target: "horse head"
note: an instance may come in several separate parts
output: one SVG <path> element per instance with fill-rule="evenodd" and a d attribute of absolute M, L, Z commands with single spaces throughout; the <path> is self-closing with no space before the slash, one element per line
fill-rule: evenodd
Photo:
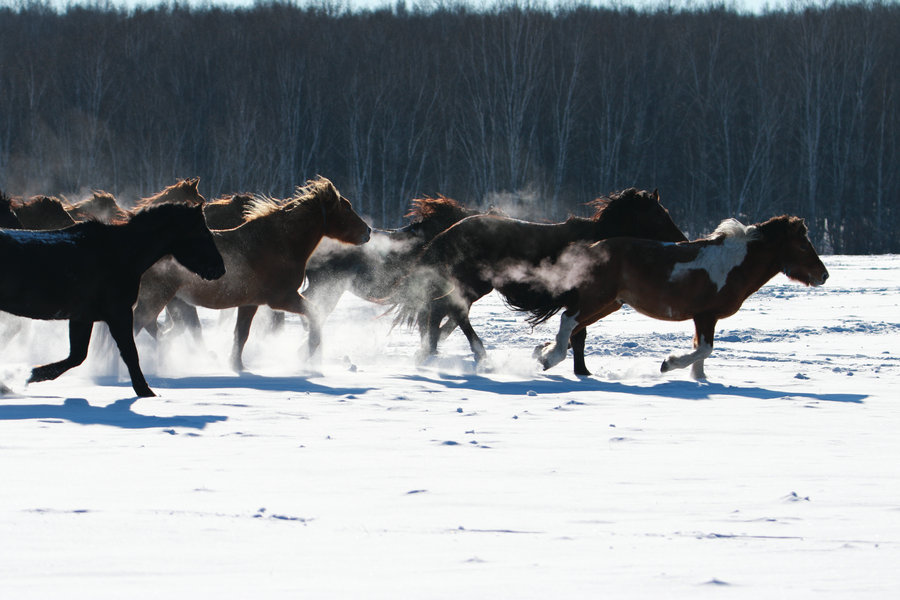
<path fill-rule="evenodd" d="M 651 192 L 630 188 L 589 203 L 597 209 L 592 219 L 609 231 L 608 236 L 625 236 L 672 242 L 688 241 L 686 237 L 675 224 L 666 209 L 661 205 L 658 190 Z"/>
<path fill-rule="evenodd" d="M 142 199 L 135 204 L 135 210 L 140 210 L 151 206 L 168 203 L 183 203 L 191 205 L 202 205 L 206 204 L 206 199 L 198 191 L 199 177 L 195 177 L 190 179 L 183 179 L 165 188 L 155 195 Z"/>
<path fill-rule="evenodd" d="M 789 216 L 782 216 L 771 219 L 759 227 L 768 233 L 773 232 L 780 251 L 779 258 L 782 272 L 789 278 L 810 286 L 819 286 L 825 283 L 829 276 L 827 269 L 816 252 L 808 236 L 808 229 L 803 218 Z"/>
<path fill-rule="evenodd" d="M 436 198 L 428 197 L 418 198 L 411 200 L 411 207 L 405 217 L 412 219 L 411 223 L 399 230 L 419 237 L 428 242 L 441 232 L 457 222 L 467 217 L 480 214 L 477 210 L 467 208 L 456 200 L 439 194 Z"/>
<path fill-rule="evenodd" d="M 317 180 L 309 181 L 305 189 L 314 194 L 320 203 L 323 222 L 324 235 L 340 241 L 357 245 L 365 243 L 370 239 L 371 229 L 365 221 L 354 211 L 350 202 L 342 196 L 331 182 L 320 176 Z"/>
<path fill-rule="evenodd" d="M 184 267 L 206 280 L 212 280 L 217 279 L 226 273 L 222 257 L 217 248 L 213 237 L 206 224 L 201 205 L 172 205 L 173 217 L 170 231 L 174 234 L 171 255 Z"/>

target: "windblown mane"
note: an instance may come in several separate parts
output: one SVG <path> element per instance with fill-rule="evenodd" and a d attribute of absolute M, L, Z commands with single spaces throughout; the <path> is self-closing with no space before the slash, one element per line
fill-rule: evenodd
<path fill-rule="evenodd" d="M 457 220 L 461 217 L 464 217 L 474 213 L 468 210 L 464 205 L 453 199 L 439 194 L 436 198 L 426 197 L 418 198 L 411 200 L 411 208 L 403 217 L 410 218 L 414 222 L 420 222 L 434 218 L 441 218 Z"/>
<path fill-rule="evenodd" d="M 128 213 L 121 208 L 117 203 L 113 194 L 99 190 L 93 190 L 92 196 L 76 203 L 72 204 L 68 211 L 73 217 L 79 220 L 98 218 L 113 223 L 121 223 L 127 221 L 129 217 Z"/>
<path fill-rule="evenodd" d="M 708 240 L 725 239 L 732 239 L 736 241 L 749 241 L 755 239 L 758 235 L 758 231 L 756 226 L 745 226 L 736 219 L 729 218 L 722 221 L 716 228 L 707 238 Z"/>
<path fill-rule="evenodd" d="M 627 204 L 631 202 L 657 203 L 649 192 L 632 187 L 624 190 L 600 197 L 585 204 L 595 210 L 590 220 L 598 221 L 611 213 L 621 209 Z"/>
<path fill-rule="evenodd" d="M 340 196 L 332 182 L 322 176 L 314 180 L 309 180 L 305 185 L 297 187 L 293 196 L 289 198 L 281 200 L 262 195 L 255 196 L 245 209 L 244 214 L 247 221 L 258 219 L 277 212 L 281 213 L 296 212 L 300 214 L 314 211 L 319 212 L 323 206 L 322 202 L 337 201 Z"/>
<path fill-rule="evenodd" d="M 182 202 L 190 204 L 204 204 L 205 200 L 196 189 L 199 182 L 199 177 L 188 179 L 183 179 L 165 188 L 160 192 L 152 196 L 140 199 L 135 203 L 134 210 L 139 211 L 143 210 L 150 206 L 167 202 Z"/>

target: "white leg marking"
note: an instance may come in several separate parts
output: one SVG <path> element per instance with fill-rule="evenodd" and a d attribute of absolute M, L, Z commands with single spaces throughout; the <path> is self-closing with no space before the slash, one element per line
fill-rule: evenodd
<path fill-rule="evenodd" d="M 561 317 L 559 329 L 555 341 L 547 345 L 540 352 L 540 360 L 546 370 L 564 360 L 568 349 L 569 340 L 572 332 L 577 325 L 577 320 L 578 312 L 570 317 L 563 314 Z"/>
<path fill-rule="evenodd" d="M 663 372 L 678 368 L 684 368 L 700 361 L 700 368 L 701 375 L 703 368 L 702 361 L 710 355 L 712 350 L 712 345 L 704 341 L 698 347 L 691 352 L 681 355 L 672 354 L 663 362 L 662 369 Z"/>

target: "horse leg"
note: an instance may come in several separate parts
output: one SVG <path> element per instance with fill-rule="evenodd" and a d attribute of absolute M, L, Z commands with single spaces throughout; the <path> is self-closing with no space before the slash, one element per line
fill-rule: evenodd
<path fill-rule="evenodd" d="M 457 325 L 456 320 L 449 318 L 440 326 L 439 330 L 438 341 L 441 341 L 445 339 L 456 329 Z"/>
<path fill-rule="evenodd" d="M 417 321 L 420 337 L 420 347 L 416 354 L 415 359 L 417 364 L 423 363 L 427 358 L 436 354 L 439 341 L 439 330 L 440 323 L 446 313 L 434 303 L 430 303 L 428 309 L 419 312 Z"/>
<path fill-rule="evenodd" d="M 87 356 L 90 339 L 93 326 L 93 322 L 87 321 L 69 320 L 69 333 L 70 349 L 69 356 L 64 360 L 36 367 L 32 371 L 27 383 L 37 382 L 55 379 L 66 371 L 83 363 Z"/>
<path fill-rule="evenodd" d="M 704 361 L 711 353 L 713 346 L 714 331 L 717 319 L 708 315 L 698 315 L 694 317 L 695 329 L 695 335 L 693 339 L 694 351 L 681 355 L 671 355 L 662 363 L 661 372 L 666 372 L 675 368 L 684 368 L 690 365 L 692 367 L 691 374 L 694 379 L 705 380 Z"/>
<path fill-rule="evenodd" d="M 307 317 L 309 331 L 308 336 L 308 349 L 309 357 L 313 356 L 317 350 L 321 342 L 321 323 L 317 308 L 303 296 L 299 292 L 295 292 L 295 294 L 283 300 L 268 305 L 275 310 L 283 310 Z"/>
<path fill-rule="evenodd" d="M 182 326 L 189 330 L 195 342 L 199 344 L 203 344 L 202 332 L 198 313 L 196 307 L 177 297 L 173 297 L 166 306 L 166 311 L 171 315 L 173 323 L 172 327 Z"/>
<path fill-rule="evenodd" d="M 542 346 L 539 346 L 535 349 L 534 356 L 541 364 L 544 370 L 546 370 L 558 364 L 565 358 L 570 338 L 574 337 L 573 332 L 578 325 L 578 312 L 571 314 L 567 311 L 562 314 L 558 332 L 554 341 Z"/>
<path fill-rule="evenodd" d="M 471 349 L 475 357 L 476 364 L 481 363 L 487 356 L 485 348 L 482 341 L 473 328 L 468 317 L 468 306 L 452 306 L 449 317 L 455 321 L 468 340 Z"/>
<path fill-rule="evenodd" d="M 245 369 L 242 360 L 242 353 L 248 337 L 254 316 L 258 309 L 258 305 L 248 305 L 239 307 L 234 332 L 234 339 L 231 357 L 232 368 L 237 372 L 241 372 Z"/>
<path fill-rule="evenodd" d="M 150 388 L 145 379 L 139 364 L 139 359 L 133 336 L 133 317 L 130 310 L 106 321 L 110 332 L 118 347 L 121 356 L 128 369 L 133 388 L 138 397 L 152 397 L 156 395 Z"/>
<path fill-rule="evenodd" d="M 586 368 L 584 352 L 586 337 L 586 328 L 582 328 L 581 330 L 571 335 L 570 340 L 573 353 L 574 367 L 574 374 L 581 376 L 590 376 L 591 372 Z"/>

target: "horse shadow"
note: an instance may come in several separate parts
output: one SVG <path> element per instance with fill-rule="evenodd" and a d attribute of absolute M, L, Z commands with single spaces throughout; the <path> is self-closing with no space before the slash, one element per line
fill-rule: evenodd
<path fill-rule="evenodd" d="M 211 423 L 225 421 L 229 417 L 217 415 L 200 415 L 164 417 L 140 414 L 133 411 L 132 407 L 138 398 L 122 399 L 105 406 L 93 406 L 85 398 L 66 398 L 62 405 L 54 404 L 30 404 L 16 405 L 4 404 L 0 405 L 0 420 L 41 420 L 52 421 L 63 420 L 82 425 L 103 425 L 117 427 L 124 429 L 141 429 L 183 427 L 201 430 Z"/>
<path fill-rule="evenodd" d="M 350 394 L 361 395 L 375 388 L 370 387 L 330 386 L 315 382 L 304 376 L 273 376 L 256 374 L 245 371 L 236 375 L 191 376 L 174 378 L 154 378 L 154 385 L 161 389 L 171 388 L 176 389 L 200 389 L 204 390 L 219 389 L 250 389 L 262 391 L 309 393 L 340 396 Z"/>
<path fill-rule="evenodd" d="M 763 400 L 786 398 L 801 398 L 814 401 L 862 404 L 869 395 L 863 394 L 831 393 L 817 393 L 793 391 L 782 391 L 754 386 L 740 386 L 709 382 L 685 381 L 667 381 L 648 386 L 635 385 L 584 377 L 575 380 L 556 375 L 550 375 L 540 379 L 521 381 L 497 381 L 483 376 L 470 374 L 458 375 L 443 374 L 439 379 L 422 375 L 408 375 L 403 377 L 408 380 L 441 385 L 453 389 L 469 389 L 502 395 L 555 394 L 574 392 L 596 392 L 640 396 L 657 396 L 683 400 L 708 400 L 721 395 L 735 396 Z"/>

